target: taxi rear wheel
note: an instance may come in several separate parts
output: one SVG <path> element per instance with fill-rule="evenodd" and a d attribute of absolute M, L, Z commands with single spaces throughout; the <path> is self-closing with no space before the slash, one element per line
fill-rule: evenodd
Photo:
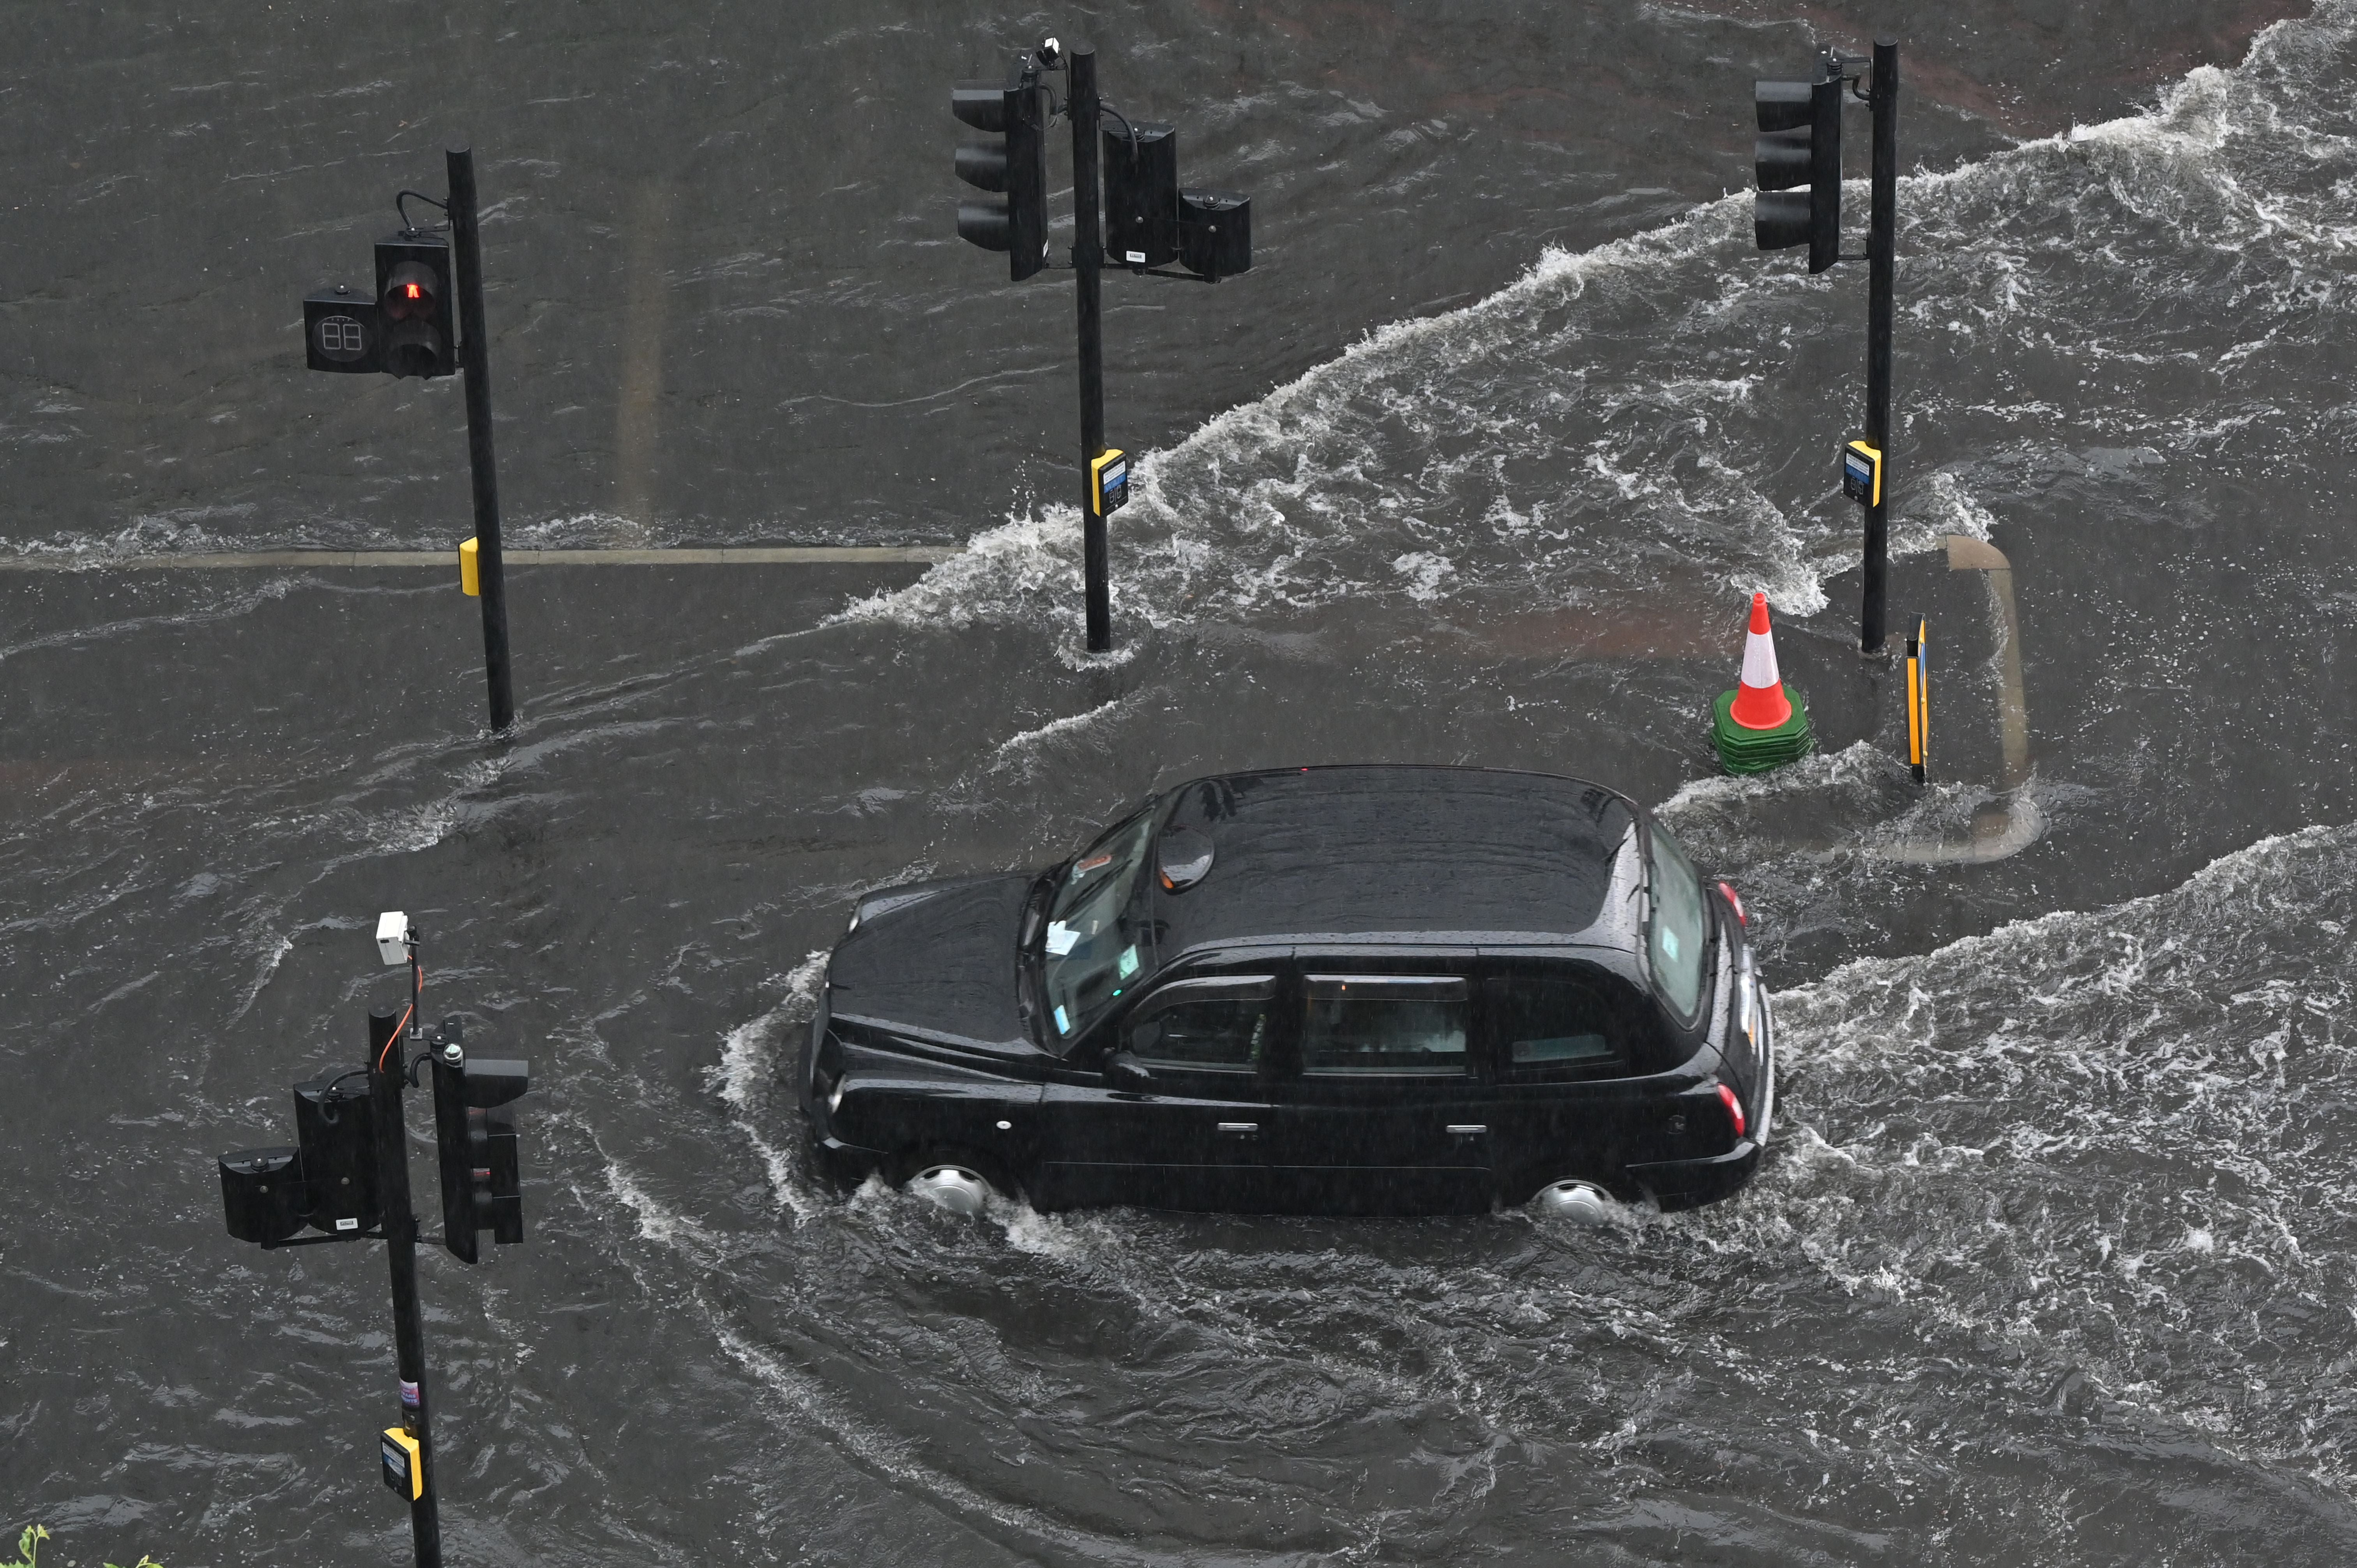
<path fill-rule="evenodd" d="M 1531 1182 L 1523 1187 L 1522 1207 L 1535 1217 L 1585 1225 L 1609 1224 L 1616 1210 L 1627 1200 L 1623 1195 L 1614 1191 L 1609 1184 L 1578 1173 L 1559 1173 L 1548 1178 Z"/>
<path fill-rule="evenodd" d="M 1564 1178 L 1543 1185 L 1530 1201 L 1530 1207 L 1543 1218 L 1563 1219 L 1584 1225 L 1601 1225 L 1609 1219 L 1611 1197 L 1601 1187 L 1578 1178 Z"/>

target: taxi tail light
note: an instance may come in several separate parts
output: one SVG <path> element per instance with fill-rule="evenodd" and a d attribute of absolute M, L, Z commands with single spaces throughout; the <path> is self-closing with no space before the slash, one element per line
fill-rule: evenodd
<path fill-rule="evenodd" d="M 1717 1086 L 1717 1093 L 1728 1116 L 1735 1137 L 1740 1140 L 1746 1133 L 1747 1121 L 1739 1097 L 1731 1086 L 1723 1083 Z"/>
<path fill-rule="evenodd" d="M 1748 914 L 1740 898 L 1734 888 L 1727 882 L 1723 880 L 1717 883 L 1718 889 L 1725 897 L 1738 918 L 1739 924 L 1748 929 Z"/>

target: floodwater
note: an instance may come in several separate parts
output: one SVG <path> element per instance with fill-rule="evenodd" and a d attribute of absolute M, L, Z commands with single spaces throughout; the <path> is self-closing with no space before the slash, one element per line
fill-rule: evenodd
<path fill-rule="evenodd" d="M 55 1530 L 46 1562 L 247 1564 L 405 1562 L 406 1514 L 376 1480 L 372 1433 L 397 1416 L 383 1262 L 372 1247 L 261 1253 L 221 1234 L 214 1155 L 286 1138 L 288 1083 L 362 1050 L 366 1013 L 401 990 L 368 940 L 378 909 L 405 908 L 426 932 L 427 1015 L 462 1014 L 476 1049 L 529 1057 L 527 1246 L 423 1263 L 446 1542 L 454 1563 L 2346 1563 L 2357 1549 L 2357 1194 L 2347 1153 L 2357 693 L 2349 677 L 2357 337 L 2357 5 L 1953 3 L 1929 22 L 1845 3 L 1112 5 L 1088 16 L 716 0 L 687 6 L 22 7 L 0 95 L 11 217 L 0 237 L 0 977 L 1 1527 Z M 865 886 L 1050 860 L 1140 792 L 1212 768 L 1383 758 L 1541 768 L 1605 779 L 1659 807 L 1763 930 L 1785 1048 L 1778 1146 L 1751 1190 L 1707 1211 L 1571 1230 L 1530 1219 L 1318 1221 L 1001 1209 L 979 1224 L 808 1176 L 787 1081 L 823 953 Z M 1179 125 L 1184 180 L 1253 195 L 1257 266 L 1219 285 L 1107 278 L 1108 435 L 1144 457 L 1114 535 L 1116 653 L 1081 653 L 1071 299 L 952 238 L 948 85 L 1048 32 L 1094 38 L 1110 102 Z M 541 544 L 967 543 L 938 567 L 540 568 L 511 576 L 520 724 L 487 736 L 477 627 L 448 571 L 124 571 L 126 555 L 308 545 L 444 550 L 470 532 L 457 388 L 302 373 L 298 299 L 321 281 L 362 280 L 399 188 L 437 190 L 450 139 L 478 150 L 508 533 Z M 1856 527 L 1832 456 L 1861 421 L 1865 276 L 1750 249 L 1749 82 L 1899 25 L 1905 54 L 1892 618 L 1931 617 L 1937 682 L 1933 782 L 1907 778 L 1897 677 L 1855 651 Z M 1705 732 L 1754 587 L 1776 605 L 1784 669 L 1819 716 L 1819 755 L 1765 782 L 1716 779 Z M 1939 548 L 1960 533 L 2011 558 L 2030 781 L 2006 798 L 1997 602 Z M 2028 849 L 1987 865 L 1922 860 L 2003 811 L 2038 826 Z"/>

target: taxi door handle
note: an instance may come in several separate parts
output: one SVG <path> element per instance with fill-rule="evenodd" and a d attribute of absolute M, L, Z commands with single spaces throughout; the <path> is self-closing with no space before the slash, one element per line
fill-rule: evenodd
<path fill-rule="evenodd" d="M 1222 1135 L 1241 1137 L 1255 1137 L 1259 1130 L 1258 1122 L 1222 1122 L 1217 1124 L 1217 1131 Z"/>
<path fill-rule="evenodd" d="M 1453 1137 L 1468 1137 L 1486 1135 L 1489 1130 L 1486 1124 L 1477 1123 L 1454 1123 L 1447 1125 L 1446 1132 Z"/>

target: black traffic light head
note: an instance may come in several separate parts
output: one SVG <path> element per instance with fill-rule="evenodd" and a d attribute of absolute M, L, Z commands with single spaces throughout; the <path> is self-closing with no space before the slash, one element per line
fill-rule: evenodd
<path fill-rule="evenodd" d="M 294 1086 L 297 1146 L 237 1150 L 218 1157 L 227 1230 L 234 1238 L 269 1247 L 286 1241 L 307 1223 L 333 1237 L 375 1236 L 381 1217 L 376 1107 L 366 1084 L 367 1069 L 338 1073 L 330 1071 Z"/>
<path fill-rule="evenodd" d="M 1109 261 L 1143 270 L 1174 262 L 1211 282 L 1250 270 L 1252 264 L 1250 198 L 1239 194 L 1179 188 L 1175 127 L 1141 121 L 1130 126 L 1106 127 L 1103 135 L 1105 231 L 1104 252 Z"/>
<path fill-rule="evenodd" d="M 373 1232 L 380 1217 L 375 1108 L 364 1081 L 364 1069 L 337 1074 L 330 1073 L 293 1086 L 301 1173 L 309 1204 L 306 1216 L 311 1225 L 332 1235 Z"/>
<path fill-rule="evenodd" d="M 1183 266 L 1211 282 L 1248 271 L 1252 264 L 1250 198 L 1240 194 L 1191 189 L 1179 192 L 1179 259 Z"/>
<path fill-rule="evenodd" d="M 490 1229 L 497 1243 L 512 1244 L 523 1240 L 518 1137 L 511 1112 L 502 1108 L 529 1090 L 528 1062 L 513 1059 L 468 1058 L 464 1050 L 457 1019 L 450 1018 L 436 1036 L 432 1058 L 446 1246 L 456 1256 L 470 1264 L 478 1261 L 477 1231 Z"/>
<path fill-rule="evenodd" d="M 340 373 L 373 372 L 382 369 L 379 361 L 380 311 L 375 298 L 363 296 L 347 285 L 338 285 L 317 290 L 304 299 L 307 369 Z"/>
<path fill-rule="evenodd" d="M 457 367 L 454 292 L 449 244 L 442 237 L 406 230 L 376 242 L 375 254 L 380 335 L 379 369 L 398 377 L 431 377 L 454 374 Z"/>
<path fill-rule="evenodd" d="M 1142 122 L 1125 127 L 1107 126 L 1103 134 L 1104 254 L 1109 262 L 1135 268 L 1160 267 L 1177 260 L 1179 254 L 1178 161 L 1175 127 L 1168 124 Z"/>
<path fill-rule="evenodd" d="M 959 179 L 982 190 L 1004 195 L 1004 200 L 959 202 L 956 229 L 961 238 L 984 249 L 1008 252 L 1012 282 L 1034 276 L 1044 265 L 1048 241 L 1046 144 L 1049 96 L 1045 89 L 1028 85 L 1003 88 L 979 82 L 961 82 L 952 87 L 952 108 L 958 120 L 983 132 L 998 134 L 999 141 L 962 143 L 955 155 L 955 171 Z"/>
<path fill-rule="evenodd" d="M 304 1187 L 299 1150 L 291 1146 L 234 1151 L 219 1156 L 219 1165 L 228 1231 L 234 1239 L 268 1245 L 287 1240 L 302 1229 L 309 1201 Z"/>
<path fill-rule="evenodd" d="M 1755 108 L 1760 134 L 1755 145 L 1756 176 L 1760 194 L 1756 198 L 1755 233 L 1757 247 L 1764 251 L 1807 245 L 1812 274 L 1828 269 L 1838 260 L 1841 189 L 1841 75 L 1829 63 L 1815 81 L 1756 81 Z"/>

